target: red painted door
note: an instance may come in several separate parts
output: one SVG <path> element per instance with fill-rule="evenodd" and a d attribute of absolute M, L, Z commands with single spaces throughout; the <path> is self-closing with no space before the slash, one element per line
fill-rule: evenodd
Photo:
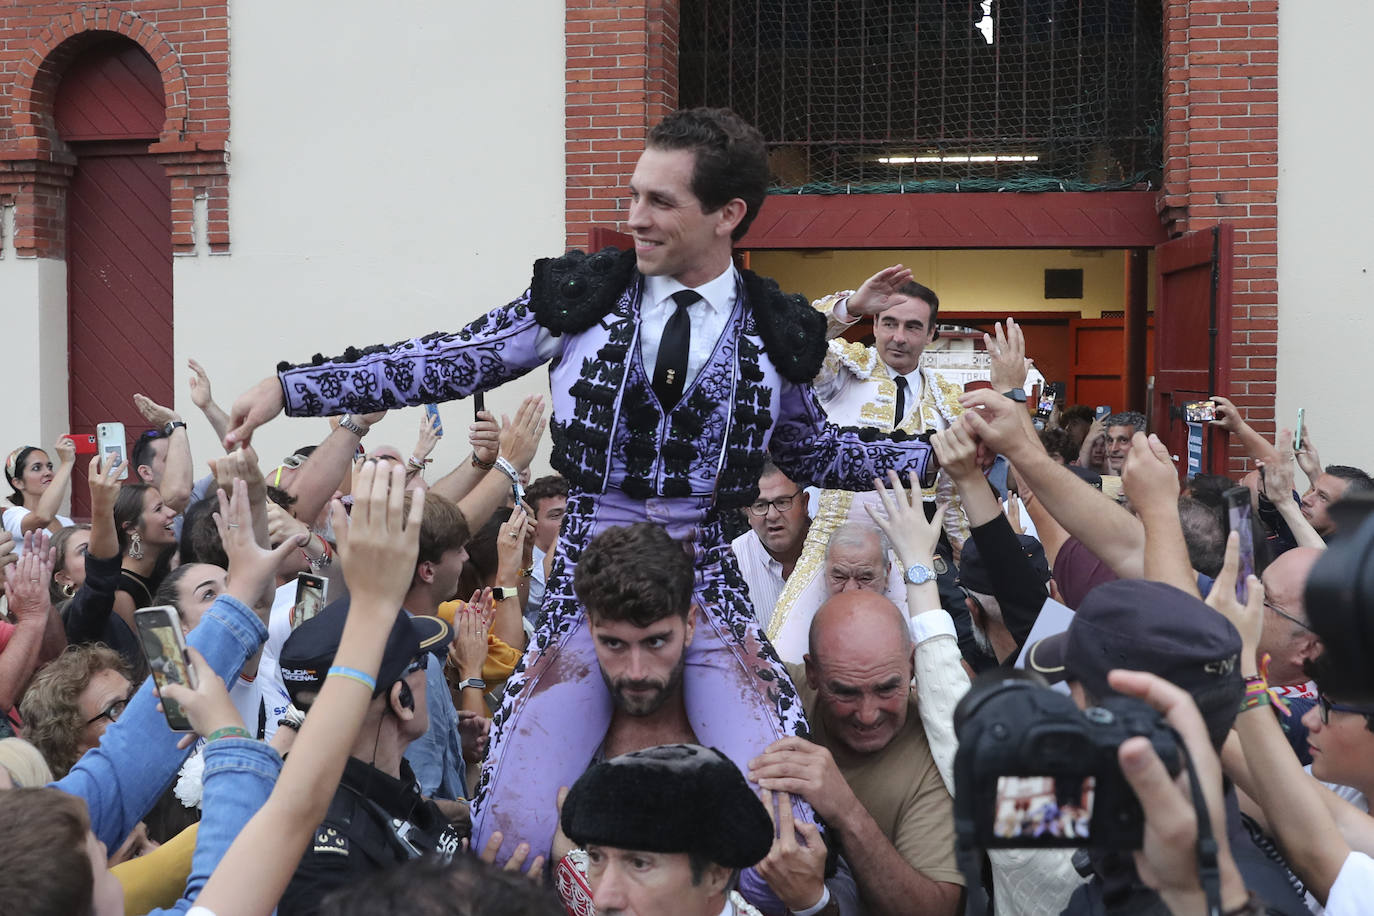
<path fill-rule="evenodd" d="M 130 441 L 149 427 L 133 406 L 132 395 L 141 392 L 161 404 L 173 403 L 172 268 L 170 185 L 164 168 L 146 150 L 158 138 L 166 114 L 161 75 L 147 54 L 130 40 L 116 37 L 89 47 L 66 70 L 56 96 L 53 114 L 60 135 L 78 159 L 67 197 L 68 332 L 70 430 L 91 433 L 98 422 L 124 422 Z M 89 489 L 78 480 L 72 488 L 74 515 L 89 514 Z"/>
<path fill-rule="evenodd" d="M 1151 427 L 1177 456 L 1187 455 L 1187 430 L 1182 408 L 1189 402 L 1205 399 L 1212 394 L 1224 394 L 1228 391 L 1233 237 L 1233 227 L 1221 223 L 1211 229 L 1188 234 L 1156 247 L 1160 286 L 1155 315 L 1156 332 Z M 1204 471 L 1224 473 L 1226 462 L 1226 434 L 1208 427 L 1204 440 Z"/>
<path fill-rule="evenodd" d="M 132 395 L 141 392 L 161 404 L 173 403 L 172 273 L 169 181 L 162 166 L 146 152 L 146 144 L 72 145 L 80 158 L 68 194 L 69 381 L 71 430 L 92 433 L 97 422 L 122 421 L 131 439 L 149 427 L 133 406 Z M 87 491 L 78 481 L 73 487 L 74 511 L 85 515 Z"/>
<path fill-rule="evenodd" d="M 1071 355 L 1072 366 L 1068 386 L 1068 403 L 1095 407 L 1101 405 L 1111 406 L 1114 412 L 1123 410 L 1127 400 L 1123 353 L 1124 341 L 1124 319 L 1120 318 L 1070 319 Z M 1147 322 L 1145 364 L 1150 366 L 1154 345 L 1154 322 Z"/>

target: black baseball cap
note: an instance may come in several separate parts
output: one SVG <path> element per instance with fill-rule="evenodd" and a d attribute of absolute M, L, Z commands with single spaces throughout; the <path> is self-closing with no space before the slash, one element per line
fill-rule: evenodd
<path fill-rule="evenodd" d="M 976 537 L 970 537 L 965 541 L 960 555 L 957 584 L 969 590 L 983 594 L 991 594 L 995 592 L 991 573 L 982 557 L 976 541 Z M 1022 550 L 1041 582 L 1048 582 L 1052 576 L 1043 546 L 1037 539 L 1028 535 L 1022 534 L 1017 536 Z"/>
<path fill-rule="evenodd" d="M 1067 630 L 1032 644 L 1027 655 L 1027 667 L 1052 681 L 1078 680 L 1089 694 L 1099 698 L 1114 694 L 1107 681 L 1108 672 L 1117 668 L 1152 672 L 1189 692 L 1197 702 L 1215 742 L 1224 737 L 1235 718 L 1245 687 L 1240 667 L 1241 639 L 1233 624 L 1198 598 L 1161 582 L 1125 578 L 1099 585 L 1085 596 Z"/>
<path fill-rule="evenodd" d="M 339 645 L 350 605 L 349 598 L 344 598 L 328 605 L 317 615 L 294 630 L 284 644 L 279 657 L 282 678 L 293 704 L 302 709 L 309 705 L 299 698 L 305 694 L 317 694 L 322 687 Z M 448 623 L 439 617 L 413 616 L 400 609 L 383 651 L 373 698 L 380 696 L 402 677 L 407 666 L 422 653 L 443 655 L 454 635 Z"/>

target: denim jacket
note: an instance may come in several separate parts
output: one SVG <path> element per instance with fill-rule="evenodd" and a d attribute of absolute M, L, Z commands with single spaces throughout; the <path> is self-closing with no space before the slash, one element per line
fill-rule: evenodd
<path fill-rule="evenodd" d="M 427 707 L 429 721 L 426 733 L 409 745 L 404 756 L 414 772 L 423 796 L 445 800 L 457 800 L 466 798 L 466 766 L 462 753 L 461 739 L 458 727 L 459 718 L 443 672 L 443 659 L 427 658 L 426 675 Z"/>
<path fill-rule="evenodd" d="M 123 714 L 107 729 L 98 746 L 85 753 L 66 776 L 50 785 L 86 801 L 94 834 L 110 849 L 116 849 L 169 786 L 190 751 L 176 749 L 182 735 L 168 729 L 149 678 L 139 688 Z M 203 616 L 200 624 L 189 635 L 188 644 L 197 649 L 220 677 L 231 683 L 237 677 L 244 663 L 263 644 L 268 629 L 249 607 L 227 595 L 220 595 Z"/>
<path fill-rule="evenodd" d="M 269 796 L 282 766 L 282 758 L 266 743 L 241 738 L 222 738 L 206 745 L 204 751 L 203 810 L 190 872 L 183 896 L 171 910 L 156 909 L 147 914 L 183 914 L 190 908 L 233 841 Z"/>

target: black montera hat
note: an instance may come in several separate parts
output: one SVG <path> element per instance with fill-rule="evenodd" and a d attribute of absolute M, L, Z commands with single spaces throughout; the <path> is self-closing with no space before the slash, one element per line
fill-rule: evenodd
<path fill-rule="evenodd" d="M 755 865 L 769 854 L 774 834 L 771 818 L 736 766 L 719 751 L 693 744 L 657 746 L 613 758 L 589 768 L 571 789 L 562 807 L 561 822 L 565 835 L 580 845 L 595 844 L 609 847 L 663 853 L 693 853 L 726 868 L 741 869 Z"/>

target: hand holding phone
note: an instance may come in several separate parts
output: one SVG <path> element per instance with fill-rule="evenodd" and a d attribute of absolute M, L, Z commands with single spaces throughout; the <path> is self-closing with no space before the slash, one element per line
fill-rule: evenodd
<path fill-rule="evenodd" d="M 302 572 L 297 577 L 297 588 L 290 623 L 293 630 L 319 613 L 324 606 L 329 578 Z"/>
<path fill-rule="evenodd" d="M 437 406 L 431 403 L 424 405 L 426 414 L 432 426 L 434 433 L 437 438 L 442 438 L 444 434 L 443 426 Z"/>
<path fill-rule="evenodd" d="M 1240 567 L 1237 574 L 1236 587 L 1236 599 L 1243 605 L 1248 601 L 1248 579 L 1255 571 L 1253 532 L 1251 522 L 1252 506 L 1250 490 L 1246 487 L 1236 487 L 1225 491 L 1224 496 L 1227 507 L 1228 531 L 1237 533 L 1239 540 L 1239 559 Z"/>
<path fill-rule="evenodd" d="M 1093 414 L 1095 419 L 1101 421 L 1105 421 L 1112 413 L 1112 409 L 1110 405 L 1097 405 Z"/>
<path fill-rule="evenodd" d="M 119 469 L 117 479 L 122 481 L 128 478 L 128 460 L 127 443 L 124 424 L 117 422 L 105 422 L 97 425 L 97 449 L 103 460 L 108 457 L 114 459 Z"/>
<path fill-rule="evenodd" d="M 478 391 L 472 397 L 474 415 L 474 419 L 480 419 L 480 414 L 485 411 L 484 392 Z"/>
<path fill-rule="evenodd" d="M 195 734 L 184 736 L 178 747 L 186 747 L 195 741 L 196 735 L 208 736 L 224 728 L 239 727 L 247 729 L 244 720 L 233 702 L 223 681 L 198 651 L 188 647 L 187 652 L 193 679 L 197 682 L 195 688 L 180 684 L 169 683 L 160 689 L 164 711 L 169 700 L 179 706 L 189 720 Z"/>
<path fill-rule="evenodd" d="M 184 685 L 193 690 L 198 686 L 198 680 L 188 661 L 184 636 L 176 608 L 170 605 L 145 608 L 135 611 L 135 622 L 149 668 L 160 695 L 163 688 L 170 684 Z M 185 732 L 194 730 L 191 721 L 179 703 L 170 697 L 163 696 L 162 703 L 165 718 L 173 731 Z"/>

